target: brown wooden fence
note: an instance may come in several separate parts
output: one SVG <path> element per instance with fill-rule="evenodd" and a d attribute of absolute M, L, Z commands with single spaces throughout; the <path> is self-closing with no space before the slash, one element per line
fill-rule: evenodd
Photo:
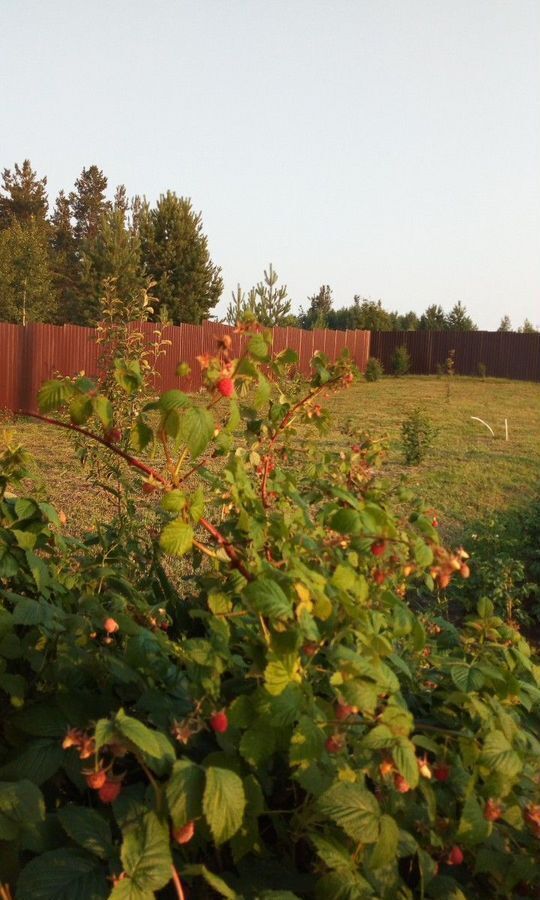
<path fill-rule="evenodd" d="M 455 373 L 463 375 L 478 375 L 478 363 L 484 363 L 488 376 L 523 380 L 540 381 L 540 333 L 525 334 L 479 331 L 473 332 L 431 331 L 375 332 L 371 333 L 370 356 L 377 357 L 382 363 L 386 372 L 391 372 L 391 357 L 398 346 L 405 345 L 411 356 L 411 372 L 415 374 L 436 374 L 438 365 L 443 365 L 451 350 L 455 350 Z"/>
<path fill-rule="evenodd" d="M 42 383 L 56 374 L 73 375 L 83 371 L 90 376 L 98 375 L 98 348 L 94 329 L 71 325 L 58 326 L 43 324 L 30 324 L 26 326 L 0 323 L 0 409 L 35 412 L 37 391 Z M 225 334 L 231 334 L 235 354 L 239 355 L 242 339 L 230 326 L 205 321 L 201 326 L 188 325 L 169 326 L 162 335 L 172 343 L 158 363 L 160 389 L 164 390 L 180 385 L 175 372 L 178 362 L 185 361 L 191 366 L 192 373 L 189 379 L 181 381 L 186 390 L 196 390 L 202 385 L 200 367 L 196 360 L 197 355 L 216 352 L 216 338 Z M 299 353 L 299 371 L 308 375 L 310 361 L 315 351 L 323 351 L 333 361 L 346 346 L 360 370 L 364 372 L 369 354 L 370 333 L 366 331 L 348 331 L 344 332 L 325 330 L 306 331 L 294 328 L 273 328 L 275 352 L 289 347 Z M 150 344 L 153 340 L 154 323 L 134 324 L 145 334 Z"/>
<path fill-rule="evenodd" d="M 438 366 L 443 365 L 451 350 L 455 350 L 455 370 L 458 375 L 478 375 L 478 363 L 484 363 L 488 376 L 525 380 L 540 381 L 540 334 L 523 334 L 492 332 L 435 332 L 431 331 L 397 332 L 337 331 L 318 329 L 309 331 L 293 328 L 274 328 L 273 332 L 275 352 L 290 347 L 299 353 L 299 371 L 308 375 L 310 358 L 316 350 L 325 352 L 333 361 L 346 346 L 360 370 L 364 372 L 369 355 L 380 359 L 386 371 L 390 373 L 392 355 L 398 346 L 405 345 L 411 356 L 411 373 L 416 374 L 436 374 Z M 0 409 L 36 411 L 36 395 L 41 384 L 56 373 L 71 375 L 84 371 L 89 375 L 97 375 L 98 351 L 94 329 L 71 325 L 57 326 L 42 324 L 17 325 L 0 323 Z M 159 361 L 160 385 L 162 391 L 179 384 L 174 370 L 179 361 L 188 362 L 192 370 L 190 379 L 181 383 L 187 390 L 197 390 L 201 385 L 200 369 L 195 356 L 215 351 L 216 338 L 224 334 L 232 335 L 234 353 L 239 354 L 242 338 L 229 326 L 217 323 L 206 322 L 199 326 L 185 324 L 167 327 L 164 336 L 173 344 Z M 149 344 L 153 339 L 154 324 L 135 325 L 146 334 Z"/>

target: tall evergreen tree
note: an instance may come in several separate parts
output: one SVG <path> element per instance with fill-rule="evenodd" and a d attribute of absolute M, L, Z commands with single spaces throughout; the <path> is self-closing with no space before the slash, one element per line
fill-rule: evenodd
<path fill-rule="evenodd" d="M 421 315 L 418 326 L 420 330 L 428 330 L 441 331 L 447 329 L 447 317 L 442 307 L 436 304 L 432 304 L 426 308 L 425 312 Z"/>
<path fill-rule="evenodd" d="M 47 231 L 43 227 L 41 223 L 32 221 L 22 222 L 16 220 L 7 228 L 0 232 L 0 320 L 22 324 L 29 322 L 56 322 L 57 310 L 50 256 L 50 248 Z"/>
<path fill-rule="evenodd" d="M 27 223 L 31 221 L 45 223 L 48 210 L 47 183 L 47 177 L 39 179 L 36 172 L 32 168 L 30 161 L 26 159 L 20 167 L 16 162 L 13 171 L 7 168 L 3 169 L 2 180 L 2 188 L 3 194 L 0 194 L 0 229 L 7 228 L 14 222 Z"/>
<path fill-rule="evenodd" d="M 141 270 L 141 256 L 139 236 L 127 227 L 124 207 L 119 203 L 116 208 L 107 210 L 102 216 L 97 233 L 93 238 L 88 238 L 82 242 L 80 254 L 81 270 L 81 296 L 85 299 L 81 313 L 84 323 L 95 324 L 99 317 L 101 299 L 106 281 L 114 278 L 117 295 L 127 300 L 143 287 L 144 281 Z"/>
<path fill-rule="evenodd" d="M 333 304 L 332 290 L 329 285 L 321 285 L 317 293 L 308 298 L 309 306 L 305 313 L 301 312 L 299 316 L 299 320 L 301 327 L 310 330 L 316 328 L 324 328 L 328 327 L 329 316 L 332 310 Z"/>
<path fill-rule="evenodd" d="M 223 288 L 220 268 L 213 264 L 208 247 L 208 239 L 203 232 L 202 215 L 194 211 L 190 200 L 169 191 L 160 197 L 155 208 L 150 208 L 143 202 L 137 212 L 136 228 L 140 235 L 143 264 L 147 273 L 155 283 L 152 293 L 157 299 L 156 314 L 159 314 L 159 306 L 166 305 L 170 318 L 174 323 L 185 322 L 197 324 L 208 318 L 209 313 L 218 301 Z"/>
<path fill-rule="evenodd" d="M 499 326 L 497 330 L 500 332 L 511 332 L 512 330 L 511 321 L 509 316 L 505 314 L 501 319 Z"/>
<path fill-rule="evenodd" d="M 231 292 L 231 301 L 226 309 L 225 320 L 229 325 L 234 325 L 241 321 L 244 315 L 249 312 L 255 317 L 256 315 L 256 295 L 254 287 L 246 294 L 239 283 L 236 290 Z"/>
<path fill-rule="evenodd" d="M 81 291 L 81 275 L 79 257 L 77 250 L 77 244 L 72 223 L 70 201 L 63 191 L 59 191 L 51 219 L 51 255 L 54 286 L 58 299 L 58 315 L 61 322 L 69 322 L 77 324 L 83 324 L 85 319 L 81 315 L 80 305 Z"/>
<path fill-rule="evenodd" d="M 106 200 L 107 179 L 103 172 L 95 165 L 91 165 L 88 169 L 84 168 L 81 174 L 75 183 L 75 190 L 70 193 L 69 197 L 72 214 L 75 220 L 74 234 L 77 241 L 81 242 L 86 239 L 93 239 L 97 234 L 103 213 L 112 207 L 110 202 Z"/>
<path fill-rule="evenodd" d="M 524 321 L 523 325 L 518 328 L 518 333 L 536 333 L 537 329 L 536 329 L 531 321 L 527 317 Z"/>
<path fill-rule="evenodd" d="M 470 316 L 467 313 L 466 307 L 459 301 L 454 306 L 448 315 L 447 320 L 447 327 L 449 330 L 460 331 L 476 331 L 477 327 Z"/>

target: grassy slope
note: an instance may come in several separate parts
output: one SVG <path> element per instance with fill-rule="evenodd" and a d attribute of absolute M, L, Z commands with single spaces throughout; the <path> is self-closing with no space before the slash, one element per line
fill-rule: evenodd
<path fill-rule="evenodd" d="M 540 492 L 540 385 L 513 381 L 453 377 L 449 387 L 446 379 L 410 376 L 402 379 L 387 378 L 372 384 L 363 382 L 331 398 L 330 406 L 341 427 L 347 419 L 377 437 L 387 435 L 390 442 L 389 471 L 397 475 L 405 471 L 410 481 L 438 511 L 444 536 L 455 541 L 477 521 L 489 519 L 491 514 L 523 506 Z M 82 528 L 90 526 L 98 509 L 104 513 L 110 501 L 82 477 L 68 435 L 42 424 L 25 421 L 13 425 L 17 437 L 37 458 L 41 475 L 54 503 Z M 405 415 L 416 406 L 422 407 L 441 431 L 428 459 L 419 467 L 406 469 L 401 464 L 399 444 L 400 427 Z M 491 423 L 496 435 L 495 440 L 484 427 L 470 419 L 474 414 Z M 330 435 L 331 442 L 351 442 L 337 427 Z M 509 420 L 510 440 L 504 441 L 504 418 Z"/>

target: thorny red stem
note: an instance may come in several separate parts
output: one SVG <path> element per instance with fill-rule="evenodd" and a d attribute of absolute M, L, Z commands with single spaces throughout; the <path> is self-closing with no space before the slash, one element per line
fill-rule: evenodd
<path fill-rule="evenodd" d="M 58 420 L 35 413 L 21 411 L 20 414 L 45 422 L 54 426 L 77 432 L 99 443 L 120 457 L 129 465 L 152 477 L 166 487 L 170 487 L 168 481 L 156 470 L 152 467 L 147 465 L 120 448 L 113 445 L 105 439 L 88 430 L 76 425 Z M 242 562 L 235 548 L 214 525 L 204 518 L 200 518 L 200 524 L 217 542 L 224 549 L 232 564 L 246 579 L 252 581 L 253 577 Z"/>
<path fill-rule="evenodd" d="M 186 900 L 185 895 L 180 877 L 173 863 L 172 868 L 172 880 L 177 894 L 178 900 Z"/>

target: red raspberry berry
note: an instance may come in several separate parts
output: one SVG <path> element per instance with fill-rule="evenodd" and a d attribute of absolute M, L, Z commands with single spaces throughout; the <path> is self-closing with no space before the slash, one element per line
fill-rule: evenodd
<path fill-rule="evenodd" d="M 112 617 L 108 617 L 105 621 L 103 625 L 104 629 L 109 635 L 115 633 L 119 630 L 119 626 L 117 622 Z"/>
<path fill-rule="evenodd" d="M 405 778 L 398 772 L 396 772 L 393 778 L 394 782 L 394 786 L 399 793 L 407 793 L 411 788 L 409 784 Z"/>
<path fill-rule="evenodd" d="M 118 428 L 111 428 L 106 434 L 106 440 L 110 443 L 117 443 L 121 440 L 122 436 L 122 431 Z"/>
<path fill-rule="evenodd" d="M 121 783 L 107 780 L 103 786 L 99 789 L 98 794 L 100 800 L 104 803 L 111 803 L 115 801 L 121 792 L 122 787 Z"/>
<path fill-rule="evenodd" d="M 217 389 L 222 396 L 228 398 L 232 397 L 234 393 L 234 383 L 232 379 L 228 377 L 224 377 L 219 380 L 217 384 Z"/>
<path fill-rule="evenodd" d="M 372 544 L 371 549 L 371 553 L 375 556 L 380 556 L 385 553 L 386 546 L 386 542 L 383 540 L 377 541 Z"/>
<path fill-rule="evenodd" d="M 378 568 L 373 571 L 373 578 L 375 583 L 380 586 L 385 583 L 386 577 L 386 573 Z"/>
<path fill-rule="evenodd" d="M 107 780 L 107 773 L 103 770 L 98 770 L 87 775 L 85 780 L 88 786 L 94 790 L 98 790 L 103 787 Z"/>
<path fill-rule="evenodd" d="M 344 738 L 339 735 L 332 735 L 326 740 L 325 744 L 326 750 L 330 753 L 335 753 L 339 752 L 343 749 L 344 745 Z"/>
<path fill-rule="evenodd" d="M 220 711 L 213 714 L 210 719 L 210 723 L 211 727 L 215 732 L 219 734 L 224 733 L 228 730 L 229 724 L 227 715 L 224 711 Z"/>
<path fill-rule="evenodd" d="M 464 857 L 462 849 L 458 845 L 454 845 L 451 849 L 447 861 L 447 865 L 460 865 L 463 861 Z"/>
<path fill-rule="evenodd" d="M 450 775 L 450 766 L 443 762 L 442 762 L 435 765 L 433 769 L 433 774 L 436 780 L 443 782 L 447 781 Z"/>
<path fill-rule="evenodd" d="M 357 713 L 358 708 L 347 704 L 338 703 L 336 710 L 336 718 L 338 721 L 342 721 L 346 719 L 351 715 Z"/>
<path fill-rule="evenodd" d="M 497 800 L 490 797 L 486 802 L 483 814 L 484 818 L 488 821 L 497 821 L 501 817 L 503 810 L 501 803 Z"/>
<path fill-rule="evenodd" d="M 174 839 L 179 845 L 186 844 L 191 841 L 195 832 L 195 824 L 192 820 L 185 825 L 181 827 L 174 829 L 172 833 Z"/>
<path fill-rule="evenodd" d="M 302 650 L 305 655 L 309 657 L 315 656 L 319 649 L 319 646 L 314 642 L 312 643 L 307 643 L 303 645 Z"/>

